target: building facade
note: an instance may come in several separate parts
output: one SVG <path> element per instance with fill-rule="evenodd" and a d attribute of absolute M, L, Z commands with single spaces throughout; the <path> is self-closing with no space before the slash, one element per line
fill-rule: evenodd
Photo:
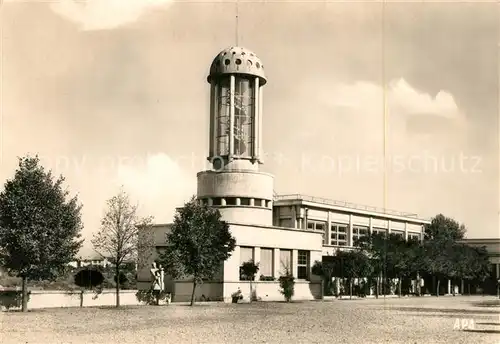
<path fill-rule="evenodd" d="M 471 239 L 465 239 L 461 241 L 468 245 L 478 247 L 486 247 L 491 265 L 491 279 L 495 281 L 500 281 L 500 238 L 473 238 L 475 239 L 469 238 Z"/>
<path fill-rule="evenodd" d="M 197 197 L 200 202 L 218 208 L 236 240 L 236 248 L 230 258 L 222 264 L 219 275 L 211 281 L 204 282 L 197 290 L 196 298 L 210 300 L 231 300 L 231 294 L 240 289 L 245 297 L 260 300 L 282 300 L 277 279 L 288 269 L 296 279 L 294 298 L 307 300 L 321 298 L 322 294 L 321 278 L 312 274 L 311 268 L 315 261 L 321 261 L 323 255 L 332 255 L 336 249 L 350 249 L 357 237 L 380 231 L 399 233 L 406 238 L 414 237 L 423 238 L 423 225 L 429 222 L 411 214 L 378 209 L 299 195 L 274 195 L 274 176 L 259 170 L 263 162 L 262 128 L 264 87 L 267 82 L 262 61 L 252 52 L 240 47 L 231 47 L 220 52 L 213 60 L 207 80 L 210 85 L 210 118 L 208 159 L 212 164 L 212 169 L 197 173 Z M 150 286 L 149 265 L 166 245 L 166 234 L 169 230 L 170 225 L 157 225 L 151 229 L 155 244 L 146 264 L 138 271 L 138 288 L 147 290 Z M 166 277 L 166 289 L 172 293 L 174 301 L 186 301 L 191 297 L 192 283 L 190 279 L 172 281 Z M 252 282 L 241 280 L 240 269 L 241 264 L 250 260 L 260 264 L 257 280 Z"/>

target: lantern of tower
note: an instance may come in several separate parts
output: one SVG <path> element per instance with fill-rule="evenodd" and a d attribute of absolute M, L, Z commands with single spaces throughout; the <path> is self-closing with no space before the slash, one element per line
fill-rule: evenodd
<path fill-rule="evenodd" d="M 262 63 L 254 53 L 241 47 L 231 47 L 220 52 L 212 62 L 207 80 L 210 85 L 210 131 L 208 160 L 212 162 L 212 169 L 197 173 L 198 184 L 197 197 L 200 202 L 218 208 L 226 222 L 256 225 L 272 226 L 273 176 L 259 171 L 259 164 L 263 164 L 262 137 L 262 112 L 263 86 L 267 83 Z"/>
<path fill-rule="evenodd" d="M 215 169 L 237 167 L 242 168 L 257 169 L 258 164 L 263 162 L 262 157 L 262 88 L 267 82 L 264 72 L 264 68 L 261 61 L 253 52 L 241 47 L 231 47 L 220 52 L 212 62 L 209 75 L 207 79 L 211 86 L 210 109 L 210 128 L 209 155 L 208 159 L 212 162 Z"/>

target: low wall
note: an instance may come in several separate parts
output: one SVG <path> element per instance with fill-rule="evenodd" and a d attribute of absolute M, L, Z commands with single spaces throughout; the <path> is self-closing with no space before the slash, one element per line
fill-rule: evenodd
<path fill-rule="evenodd" d="M 281 301 L 285 299 L 280 292 L 280 286 L 278 281 L 254 281 L 250 283 L 249 281 L 241 281 L 229 282 L 207 282 L 197 285 L 195 292 L 195 301 L 220 301 L 231 302 L 231 294 L 235 292 L 240 288 L 244 301 L 249 301 L 251 293 L 250 286 L 253 290 L 254 300 L 263 301 Z M 321 282 L 296 281 L 295 284 L 293 300 L 313 300 L 322 298 L 322 286 Z M 172 302 L 187 302 L 191 300 L 191 297 L 193 285 L 192 281 L 176 281 L 173 288 Z"/>
<path fill-rule="evenodd" d="M 239 281 L 237 282 L 224 282 L 224 299 L 226 302 L 231 301 L 231 294 L 237 291 L 239 287 L 242 293 L 243 300 L 247 301 L 250 300 L 250 296 L 253 292 L 254 300 L 263 301 L 280 301 L 284 300 L 284 296 L 280 292 L 280 286 L 278 281 L 255 281 L 251 282 L 247 281 Z M 321 282 L 295 281 L 293 300 L 313 300 L 322 298 L 322 286 Z"/>
<path fill-rule="evenodd" d="M 71 307 L 80 307 L 81 291 L 68 291 L 32 290 L 30 294 L 28 305 L 28 309 L 50 308 Z M 115 290 L 103 290 L 101 294 L 99 294 L 97 298 L 94 299 L 95 293 L 91 291 L 85 291 L 83 294 L 83 307 L 94 306 L 112 306 L 116 304 L 116 295 Z M 120 305 L 139 305 L 135 293 L 136 295 L 137 290 L 120 290 Z"/>
<path fill-rule="evenodd" d="M 223 298 L 223 282 L 205 282 L 197 285 L 195 291 L 195 300 L 206 301 L 221 301 Z M 175 281 L 173 288 L 173 295 L 172 302 L 186 302 L 191 300 L 193 285 L 193 281 Z"/>

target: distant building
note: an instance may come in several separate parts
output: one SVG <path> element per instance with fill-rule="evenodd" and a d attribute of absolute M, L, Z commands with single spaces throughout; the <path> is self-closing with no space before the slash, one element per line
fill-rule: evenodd
<path fill-rule="evenodd" d="M 239 268 L 242 263 L 252 259 L 259 264 L 257 281 L 253 282 L 255 297 L 262 300 L 282 300 L 277 279 L 284 271 L 285 267 L 289 268 L 296 279 L 294 299 L 313 299 L 322 297 L 321 278 L 310 273 L 314 261 L 321 261 L 323 256 L 332 255 L 338 249 L 351 249 L 356 238 L 374 232 L 398 233 L 405 238 L 423 238 L 423 227 L 430 222 L 413 214 L 379 209 L 301 195 L 274 195 L 274 176 L 258 170 L 263 162 L 262 127 L 263 105 L 263 87 L 267 82 L 262 61 L 252 52 L 240 47 L 232 47 L 220 52 L 213 60 L 208 78 L 211 90 L 210 95 L 209 161 L 213 164 L 212 170 L 198 172 L 197 198 L 200 202 L 218 208 L 236 240 L 237 247 L 230 258 L 223 263 L 219 275 L 212 281 L 206 281 L 196 289 L 196 298 L 231 300 L 231 294 L 240 288 L 247 299 L 251 293 L 249 282 L 240 280 Z M 166 278 L 166 289 L 172 292 L 175 301 L 183 301 L 191 298 L 192 284 L 190 279 L 176 280 Z M 156 246 L 152 253 L 140 252 L 152 262 L 166 245 L 164 236 L 170 231 L 170 224 L 153 226 L 152 230 Z M 149 265 L 141 267 L 138 272 L 138 289 L 149 289 L 151 284 Z"/>
<path fill-rule="evenodd" d="M 480 247 L 486 247 L 491 265 L 491 271 L 492 277 L 495 281 L 500 279 L 500 238 L 478 238 L 476 239 L 465 239 L 460 241 L 471 246 Z"/>
<path fill-rule="evenodd" d="M 100 256 L 90 256 L 88 257 L 81 257 L 78 259 L 70 263 L 69 265 L 75 268 L 90 266 L 97 266 L 106 267 L 110 265 L 111 264 L 109 260 Z"/>

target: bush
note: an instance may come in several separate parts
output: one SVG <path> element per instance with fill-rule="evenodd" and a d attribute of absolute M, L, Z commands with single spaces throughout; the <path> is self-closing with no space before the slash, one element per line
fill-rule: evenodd
<path fill-rule="evenodd" d="M 79 287 L 87 289 L 92 289 L 102 284 L 104 280 L 103 274 L 99 271 L 95 269 L 89 268 L 84 268 L 76 273 L 74 277 L 75 283 Z"/>
<path fill-rule="evenodd" d="M 286 275 L 280 277 L 279 279 L 280 287 L 281 287 L 280 292 L 285 298 L 286 302 L 290 302 L 294 294 L 294 291 L 295 279 L 291 274 L 287 273 Z"/>
<path fill-rule="evenodd" d="M 267 276 L 261 275 L 260 277 L 260 281 L 275 281 L 275 278 L 272 276 Z"/>
<path fill-rule="evenodd" d="M 20 308 L 22 305 L 22 291 L 18 290 L 2 290 L 4 291 L 0 291 L 0 306 L 1 306 L 5 307 L 8 311 L 10 308 Z M 28 303 L 30 298 L 30 293 L 28 290 Z"/>
<path fill-rule="evenodd" d="M 142 303 L 149 305 L 156 305 L 157 301 L 156 297 L 153 291 L 154 290 L 140 290 L 136 293 L 136 297 L 139 302 Z M 161 291 L 157 300 L 162 301 L 166 300 L 168 293 L 165 291 Z"/>
<path fill-rule="evenodd" d="M 125 286 L 129 281 L 129 280 L 125 273 L 121 271 L 119 273 L 119 282 L 120 286 Z M 117 279 L 116 274 L 113 278 L 114 282 L 117 283 Z"/>

